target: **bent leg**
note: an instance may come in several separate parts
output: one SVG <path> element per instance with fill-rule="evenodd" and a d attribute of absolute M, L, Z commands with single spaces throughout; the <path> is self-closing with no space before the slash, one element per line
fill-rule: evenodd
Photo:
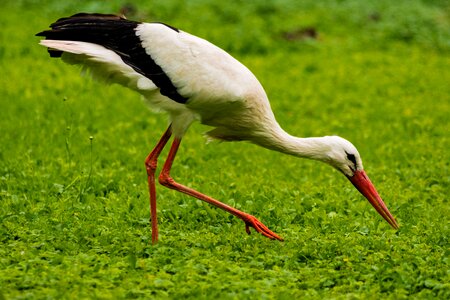
<path fill-rule="evenodd" d="M 283 240 L 282 238 L 270 230 L 268 228 L 252 215 L 245 213 L 234 208 L 210 197 L 190 188 L 175 182 L 170 175 L 170 170 L 181 141 L 180 138 L 175 137 L 159 178 L 159 182 L 163 185 L 167 187 L 181 192 L 211 204 L 226 211 L 243 220 L 246 225 L 246 232 L 250 235 L 250 231 L 249 227 L 253 227 L 258 232 L 271 239 Z"/>

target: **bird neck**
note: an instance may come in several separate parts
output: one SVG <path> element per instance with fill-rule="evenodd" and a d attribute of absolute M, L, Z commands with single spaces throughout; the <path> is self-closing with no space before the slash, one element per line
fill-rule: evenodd
<path fill-rule="evenodd" d="M 266 148 L 298 157 L 312 159 L 327 162 L 329 159 L 328 154 L 330 150 L 330 146 L 328 142 L 329 137 L 314 137 L 302 138 L 290 135 L 286 132 L 278 125 L 274 127 L 262 137 L 259 137 L 251 142 Z"/>

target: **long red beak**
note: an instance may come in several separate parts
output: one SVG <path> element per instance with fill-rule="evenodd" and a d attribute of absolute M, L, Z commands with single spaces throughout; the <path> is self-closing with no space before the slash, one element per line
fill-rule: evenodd
<path fill-rule="evenodd" d="M 351 182 L 364 197 L 366 197 L 371 204 L 377 211 L 393 228 L 398 229 L 399 225 L 394 218 L 379 195 L 374 186 L 364 171 L 360 170 L 361 171 L 356 171 L 352 177 L 348 177 Z"/>

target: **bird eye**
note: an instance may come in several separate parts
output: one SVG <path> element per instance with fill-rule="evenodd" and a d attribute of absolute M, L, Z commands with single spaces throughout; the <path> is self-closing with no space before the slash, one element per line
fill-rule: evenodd
<path fill-rule="evenodd" d="M 348 153 L 346 152 L 347 156 L 348 157 L 346 158 L 352 162 L 354 166 L 354 170 L 353 171 L 357 169 L 357 165 L 356 158 L 354 154 Z"/>
<path fill-rule="evenodd" d="M 356 164 L 356 159 L 354 154 L 351 154 L 347 153 L 347 159 L 348 159 L 355 164 Z"/>

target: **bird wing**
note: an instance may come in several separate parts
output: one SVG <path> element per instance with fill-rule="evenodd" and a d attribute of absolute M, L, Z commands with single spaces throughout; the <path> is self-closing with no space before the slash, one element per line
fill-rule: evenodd
<path fill-rule="evenodd" d="M 48 47 L 51 56 L 63 58 L 70 63 L 81 64 L 92 70 L 93 74 L 113 82 L 117 82 L 141 92 L 149 101 L 152 107 L 159 108 L 177 114 L 186 112 L 193 114 L 204 124 L 228 129 L 245 124 L 247 129 L 264 121 L 256 119 L 272 115 L 266 94 L 256 77 L 242 64 L 222 49 L 205 40 L 162 23 L 141 23 L 127 20 L 114 15 L 82 14 L 60 19 L 51 25 L 51 29 L 36 34 L 47 38 L 40 43 Z M 242 128 L 236 128 L 236 132 Z"/>
<path fill-rule="evenodd" d="M 53 44 L 49 51 L 52 57 L 68 56 L 62 53 L 69 53 L 67 60 L 73 63 L 80 63 L 86 66 L 95 73 L 107 78 L 112 76 L 114 79 L 119 78 L 119 83 L 123 83 L 123 77 L 130 75 L 130 68 L 135 72 L 149 79 L 154 84 L 151 85 L 140 76 L 134 75 L 130 78 L 134 84 L 135 88 L 140 91 L 141 82 L 146 89 L 151 89 L 154 85 L 159 89 L 161 94 L 179 103 L 185 103 L 188 99 L 180 95 L 170 79 L 162 69 L 142 47 L 142 42 L 136 34 L 136 29 L 141 23 L 133 21 L 114 15 L 90 14 L 81 13 L 65 18 L 61 18 L 51 25 L 51 29 L 36 34 L 47 38 L 41 44 L 46 45 Z M 118 71 L 124 74 L 105 74 L 101 71 Z M 176 32 L 175 28 L 160 24 L 160 25 Z M 65 41 L 60 43 L 55 41 Z"/>
<path fill-rule="evenodd" d="M 199 118 L 202 124 L 217 127 L 207 134 L 211 137 L 224 140 L 242 140 L 257 131 L 262 131 L 261 127 L 265 124 L 277 124 L 264 89 L 251 71 L 225 51 L 205 40 L 182 31 L 175 31 L 160 24 L 144 23 L 137 26 L 136 31 L 147 54 L 151 56 L 156 64 L 160 65 L 176 87 L 178 92 L 189 99 L 184 106 L 194 112 Z"/>
<path fill-rule="evenodd" d="M 264 90 L 254 75 L 241 63 L 225 51 L 211 43 L 203 39 L 180 30 L 175 31 L 158 23 L 143 23 L 137 26 L 136 31 L 147 54 L 151 56 L 156 64 L 160 65 L 176 87 L 179 93 L 201 105 L 206 105 L 213 102 L 216 106 L 218 101 L 239 101 L 245 98 L 249 93 L 257 91 L 264 94 Z"/>
<path fill-rule="evenodd" d="M 59 57 L 64 52 L 73 54 L 68 60 L 72 62 L 84 64 L 85 60 L 89 67 L 95 61 L 95 67 L 109 71 L 117 71 L 126 70 L 125 75 L 129 76 L 129 68 L 122 66 L 118 68 L 119 64 L 118 55 L 122 61 L 136 72 L 150 79 L 160 90 L 161 94 L 179 103 L 185 103 L 192 97 L 199 99 L 219 100 L 223 98 L 229 101 L 239 99 L 250 91 L 258 90 L 262 92 L 262 87 L 252 73 L 243 65 L 223 50 L 207 41 L 162 23 L 142 23 L 129 20 L 115 15 L 93 14 L 80 13 L 69 17 L 60 19 L 50 25 L 51 29 L 38 33 L 37 36 L 43 36 L 48 40 L 56 40 L 67 41 L 63 43 L 52 43 L 54 49 L 49 49 L 51 56 Z M 115 53 L 114 55 L 96 46 L 78 43 L 68 43 L 68 41 L 89 43 L 101 46 Z M 115 64 L 114 69 L 108 66 L 100 67 L 100 63 L 107 64 Z M 73 55 L 81 55 L 74 59 Z M 110 77 L 104 73 L 103 77 Z"/>

